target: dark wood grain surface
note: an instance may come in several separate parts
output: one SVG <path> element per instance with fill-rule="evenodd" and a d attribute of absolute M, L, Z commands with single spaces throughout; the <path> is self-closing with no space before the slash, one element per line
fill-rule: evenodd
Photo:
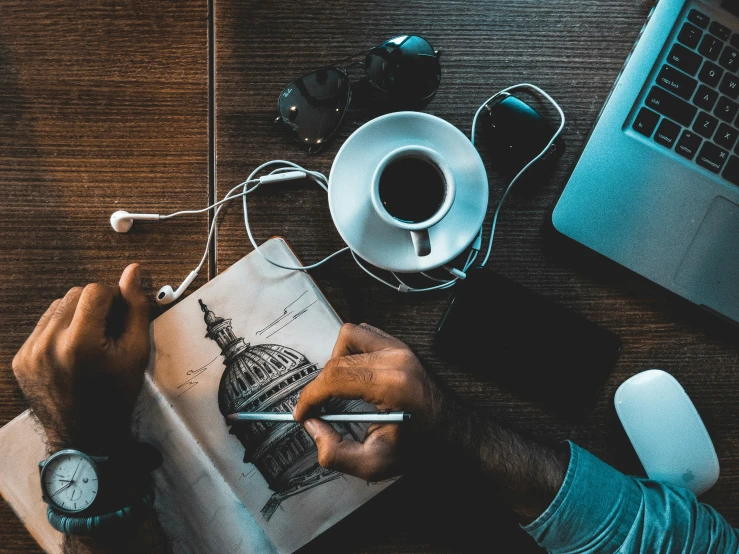
<path fill-rule="evenodd" d="M 721 460 L 721 481 L 703 498 L 739 527 L 739 457 L 737 344 L 730 331 L 660 289 L 626 271 L 553 241 L 544 225 L 602 105 L 650 9 L 652 0 L 461 2 L 449 0 L 394 2 L 287 0 L 278 3 L 237 0 L 215 0 L 213 46 L 209 51 L 206 2 L 24 2 L 5 0 L 0 38 L 0 253 L 3 271 L 0 277 L 0 425 L 25 409 L 10 368 L 11 359 L 48 303 L 74 285 L 94 280 L 113 280 L 126 263 L 139 260 L 148 268 L 153 291 L 166 282 L 176 286 L 198 261 L 205 234 L 206 218 L 137 226 L 130 236 L 115 235 L 106 223 L 109 213 L 119 208 L 161 212 L 204 205 L 210 197 L 220 197 L 264 160 L 286 159 L 327 173 L 340 144 L 374 113 L 369 110 L 351 110 L 336 137 L 319 154 L 309 155 L 277 134 L 271 126 L 278 94 L 289 81 L 315 68 L 399 34 L 418 33 L 442 50 L 442 88 L 424 111 L 445 118 L 467 134 L 477 105 L 502 87 L 525 81 L 540 85 L 558 100 L 567 114 L 566 151 L 550 179 L 513 196 L 502 212 L 491 268 L 617 332 L 624 344 L 623 353 L 599 396 L 597 408 L 583 421 L 571 422 L 501 389 L 491 380 L 465 373 L 441 361 L 432 347 L 432 332 L 450 297 L 450 292 L 403 296 L 374 282 L 344 256 L 311 273 L 345 321 L 372 323 L 407 341 L 437 375 L 465 398 L 518 429 L 553 441 L 572 439 L 625 472 L 643 472 L 611 408 L 614 391 L 625 378 L 654 366 L 674 373 L 692 397 L 709 428 Z M 405 479 L 307 546 L 304 552 L 539 552 L 506 511 L 455 475 L 440 475 L 435 480 Z M 283 234 L 305 262 L 316 261 L 343 246 L 331 220 L 325 194 L 315 186 L 300 183 L 267 187 L 249 199 L 252 226 L 257 240 Z M 225 269 L 249 251 L 239 205 L 226 210 L 210 275 Z M 4 502 L 0 508 L 0 552 L 34 551 L 39 549 Z M 217 163 L 211 180 L 208 173 L 208 59 L 214 60 L 214 138 L 210 150 Z M 506 185 L 484 147 L 482 153 L 489 171 L 492 206 Z"/>
<path fill-rule="evenodd" d="M 541 437 L 556 440 L 572 439 L 626 472 L 643 472 L 621 429 L 612 406 L 614 391 L 623 380 L 642 370 L 655 367 L 669 371 L 681 381 L 707 422 L 721 459 L 721 480 L 704 498 L 739 526 L 739 457 L 737 345 L 719 328 L 656 287 L 624 270 L 553 244 L 544 225 L 603 103 L 652 6 L 652 1 L 613 0 L 586 2 L 568 0 L 499 2 L 409 1 L 404 3 L 351 1 L 286 0 L 278 4 L 238 0 L 216 2 L 217 195 L 222 195 L 260 163 L 279 157 L 327 173 L 342 142 L 372 115 L 365 109 L 350 112 L 336 137 L 314 156 L 276 134 L 270 125 L 280 91 L 292 80 L 331 61 L 365 49 L 399 34 L 420 34 L 442 51 L 442 88 L 424 111 L 444 118 L 468 135 L 475 108 L 499 89 L 522 81 L 538 84 L 559 101 L 567 115 L 566 151 L 551 179 L 512 197 L 502 214 L 490 267 L 616 332 L 623 340 L 623 354 L 599 396 L 597 408 L 584 422 L 569 422 L 500 389 L 494 382 L 462 372 L 440 361 L 432 346 L 432 334 L 451 293 L 404 296 L 374 282 L 345 256 L 312 274 L 344 319 L 354 322 L 367 321 L 407 341 L 442 379 L 470 400 L 511 425 Z M 306 547 L 305 552 L 538 552 L 512 519 L 495 509 L 495 498 L 478 497 L 472 489 L 448 497 L 438 485 L 455 477 L 441 475 L 434 481 L 402 483 Z M 331 220 L 324 192 L 311 184 L 267 188 L 250 198 L 250 220 L 258 241 L 277 233 L 285 236 L 306 263 L 316 261 L 343 246 Z M 217 265 L 219 272 L 251 250 L 245 237 L 240 206 L 226 216 L 219 236 Z M 491 182 L 491 207 L 506 185 L 487 152 L 483 151 Z M 491 336 L 491 364 L 495 364 L 494 340 Z"/>
<path fill-rule="evenodd" d="M 162 212 L 207 204 L 208 198 L 208 134 L 207 3 L 196 1 L 163 2 L 57 1 L 30 2 L 5 0 L 0 9 L 0 211 L 0 403 L 0 424 L 6 423 L 26 408 L 11 371 L 11 360 L 49 303 L 73 286 L 93 281 L 115 282 L 127 263 L 141 262 L 154 290 L 166 283 L 177 284 L 193 269 L 192 261 L 200 257 L 206 225 L 205 218 L 136 226 L 128 235 L 117 235 L 107 221 L 114 210 Z M 0 551 L 7 552 L 39 551 L 38 546 L 4 501 L 0 505 Z"/>

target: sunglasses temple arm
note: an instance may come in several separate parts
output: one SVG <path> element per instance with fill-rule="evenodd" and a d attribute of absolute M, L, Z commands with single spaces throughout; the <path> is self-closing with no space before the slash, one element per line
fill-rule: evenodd
<path fill-rule="evenodd" d="M 324 67 L 325 68 L 330 68 L 334 67 L 338 64 L 340 64 L 361 56 L 365 56 L 370 52 L 377 47 L 373 47 L 368 49 L 354 54 L 338 60 Z"/>

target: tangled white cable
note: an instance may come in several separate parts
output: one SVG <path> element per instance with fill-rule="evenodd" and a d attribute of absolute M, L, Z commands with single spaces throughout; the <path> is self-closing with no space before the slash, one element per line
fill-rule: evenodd
<path fill-rule="evenodd" d="M 246 180 L 233 187 L 220 201 L 199 210 L 185 210 L 166 215 L 129 213 L 125 211 L 116 211 L 110 218 L 112 228 L 118 232 L 128 232 L 136 220 L 161 220 L 187 214 L 197 214 L 216 208 L 209 230 L 205 250 L 200 262 L 176 290 L 169 285 L 163 286 L 156 295 L 156 302 L 162 305 L 171 303 L 178 299 L 195 279 L 205 263 L 220 211 L 225 203 L 240 197 L 242 201 L 245 229 L 255 251 L 271 264 L 284 269 L 303 271 L 313 269 L 346 251 L 350 251 L 357 265 L 370 276 L 382 283 L 401 292 L 424 292 L 452 287 L 460 279 L 464 279 L 466 273 L 475 262 L 481 249 L 483 233 L 482 226 L 471 246 L 466 261 L 461 270 L 448 266 L 443 266 L 453 277 L 449 279 L 440 279 L 421 271 L 422 276 L 437 284 L 428 287 L 416 288 L 407 284 L 394 272 L 390 272 L 398 284 L 393 284 L 374 273 L 366 267 L 359 256 L 347 246 L 310 265 L 286 266 L 271 259 L 264 254 L 254 239 L 248 220 L 247 196 L 264 184 L 308 178 L 318 184 L 323 190 L 328 191 L 328 179 L 320 172 L 308 170 L 292 162 L 284 160 L 274 160 L 264 163 L 253 170 Z M 560 115 L 560 125 L 545 148 L 522 168 L 505 189 L 494 212 L 486 254 L 480 266 L 486 265 L 491 253 L 498 217 L 503 204 L 513 186 L 524 173 L 547 153 L 561 133 L 565 124 L 564 112 L 551 96 L 535 85 L 524 83 L 503 89 L 484 102 L 475 113 L 472 124 L 470 140 L 474 146 L 477 121 L 484 107 L 501 96 L 522 89 L 529 89 L 541 95 L 553 105 Z M 274 166 L 278 166 L 262 177 L 255 176 Z"/>

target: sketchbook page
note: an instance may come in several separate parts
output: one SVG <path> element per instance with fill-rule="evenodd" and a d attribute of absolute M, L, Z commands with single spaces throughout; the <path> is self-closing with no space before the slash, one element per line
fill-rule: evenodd
<path fill-rule="evenodd" d="M 134 411 L 134 419 L 139 438 L 156 446 L 163 454 L 163 465 L 153 473 L 156 494 L 155 507 L 160 522 L 170 542 L 172 552 L 187 554 L 224 553 L 276 554 L 276 550 L 250 514 L 206 456 L 167 402 L 146 374 L 145 383 Z"/>
<path fill-rule="evenodd" d="M 30 410 L 26 410 L 0 429 L 0 493 L 10 505 L 34 538 L 45 551 L 52 554 L 61 554 L 62 550 L 63 535 L 52 528 L 46 517 L 46 504 L 42 499 L 38 463 L 47 457 L 45 437 L 42 427 L 31 414 Z"/>
<path fill-rule="evenodd" d="M 234 411 L 291 411 L 303 386 L 313 380 L 330 356 L 342 323 L 307 273 L 280 269 L 270 264 L 254 251 L 152 322 L 155 353 L 151 361 L 154 382 L 173 406 L 188 429 L 281 553 L 293 552 L 382 490 L 388 483 L 372 484 L 319 467 L 315 445 L 299 424 L 238 424 L 230 435 L 223 416 Z M 283 239 L 271 239 L 261 247 L 266 255 L 286 266 L 299 264 Z M 366 424 L 336 427 L 348 439 L 363 439 Z M 362 402 L 337 401 L 332 410 L 356 409 Z"/>

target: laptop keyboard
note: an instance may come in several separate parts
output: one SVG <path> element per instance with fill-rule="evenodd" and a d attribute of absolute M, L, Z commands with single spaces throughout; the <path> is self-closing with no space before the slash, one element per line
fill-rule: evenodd
<path fill-rule="evenodd" d="M 634 130 L 714 173 L 719 174 L 735 185 L 739 186 L 739 78 L 739 33 L 734 33 L 698 10 L 692 9 L 683 23 L 676 41 L 671 47 L 666 62 L 661 68 L 633 124 Z"/>

